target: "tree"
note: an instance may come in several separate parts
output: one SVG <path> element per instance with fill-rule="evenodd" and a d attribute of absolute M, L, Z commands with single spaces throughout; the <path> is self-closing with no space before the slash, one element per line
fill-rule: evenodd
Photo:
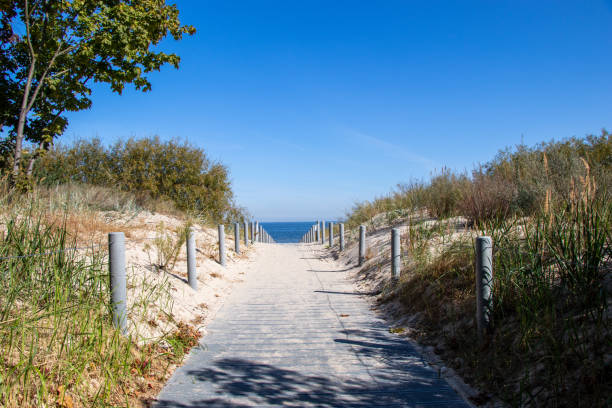
<path fill-rule="evenodd" d="M 126 84 L 133 84 L 137 90 L 148 91 L 152 88 L 146 75 L 168 63 L 177 68 L 181 59 L 175 54 L 168 54 L 155 49 L 162 39 L 170 35 L 177 41 L 185 34 L 191 35 L 196 31 L 193 27 L 180 25 L 178 8 L 160 0 L 1 0 L 0 60 L 4 77 L 0 85 L 3 124 L 9 128 L 8 137 L 13 150 L 12 159 L 12 178 L 14 183 L 22 175 L 30 176 L 37 157 L 51 145 L 56 137 L 62 134 L 67 125 L 66 112 L 86 109 L 91 106 L 91 81 L 108 83 L 114 92 L 121 93 Z M 29 156 L 29 164 L 24 163 L 24 140 L 38 147 Z M 13 34 L 13 27 L 22 27 L 22 35 Z"/>

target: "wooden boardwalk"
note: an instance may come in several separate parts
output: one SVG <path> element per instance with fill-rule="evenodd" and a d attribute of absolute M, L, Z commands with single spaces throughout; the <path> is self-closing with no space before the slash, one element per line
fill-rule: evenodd
<path fill-rule="evenodd" d="M 311 245 L 259 245 L 262 255 L 255 271 L 248 274 L 245 281 L 237 286 L 208 328 L 208 333 L 201 341 L 201 347 L 193 349 L 184 365 L 178 369 L 158 397 L 157 407 L 260 407 L 271 406 L 324 407 L 470 407 L 446 382 L 424 363 L 412 344 L 389 332 L 389 327 L 371 311 L 367 302 L 346 278 L 346 269 L 333 261 L 320 258 Z"/>

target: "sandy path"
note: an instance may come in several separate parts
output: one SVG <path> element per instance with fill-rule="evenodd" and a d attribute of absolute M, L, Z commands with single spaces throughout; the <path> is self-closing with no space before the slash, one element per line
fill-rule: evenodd
<path fill-rule="evenodd" d="M 423 362 L 419 354 L 409 342 L 389 332 L 389 327 L 371 311 L 366 301 L 347 278 L 347 268 L 326 257 L 318 245 L 273 245 L 259 244 L 257 262 L 246 265 L 245 282 L 238 283 L 207 329 L 207 335 L 201 339 L 201 347 L 193 349 L 185 364 L 178 369 L 158 397 L 157 407 L 303 406 L 332 407 L 410 406 L 414 407 L 427 406 L 464 407 L 468 406 L 443 379 Z"/>

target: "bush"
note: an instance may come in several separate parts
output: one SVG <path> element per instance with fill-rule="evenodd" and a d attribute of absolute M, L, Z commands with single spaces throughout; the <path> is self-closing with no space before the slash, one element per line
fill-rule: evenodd
<path fill-rule="evenodd" d="M 446 218 L 458 214 L 459 204 L 462 198 L 463 192 L 470 182 L 465 175 L 459 175 L 452 172 L 447 168 L 443 168 L 441 172 L 433 177 L 430 184 L 427 189 L 426 200 L 426 206 L 432 216 L 439 218 Z"/>
<path fill-rule="evenodd" d="M 545 201 L 556 197 L 565 199 L 569 198 L 572 188 L 570 180 L 577 180 L 585 176 L 585 162 L 589 172 L 598 182 L 600 191 L 612 191 L 612 143 L 609 132 L 603 130 L 600 136 L 590 135 L 583 139 L 571 138 L 558 142 L 553 141 L 539 144 L 532 148 L 522 145 L 517 146 L 515 150 L 507 149 L 499 152 L 493 160 L 483 165 L 481 173 L 486 177 L 504 182 L 511 189 L 515 190 L 511 205 L 512 213 L 519 213 L 525 215 L 535 214 L 543 205 Z"/>
<path fill-rule="evenodd" d="M 513 204 L 517 198 L 518 194 L 517 187 L 498 176 L 488 176 L 480 169 L 473 172 L 471 183 L 466 183 L 460 203 L 458 204 L 459 212 L 470 220 L 473 225 L 480 226 L 489 221 L 500 219 L 505 219 L 513 213 Z"/>
<path fill-rule="evenodd" d="M 104 146 L 98 138 L 90 141 L 80 140 L 70 146 L 58 146 L 38 161 L 34 176 L 41 182 L 47 185 L 63 184 L 74 182 L 113 187 L 142 196 L 147 196 L 153 199 L 170 200 L 180 209 L 191 212 L 210 222 L 232 221 L 242 219 L 245 211 L 235 205 L 227 168 L 221 164 L 210 161 L 202 149 L 174 140 L 163 142 L 158 137 L 139 139 L 130 138 L 126 141 L 119 141 L 109 147 Z"/>

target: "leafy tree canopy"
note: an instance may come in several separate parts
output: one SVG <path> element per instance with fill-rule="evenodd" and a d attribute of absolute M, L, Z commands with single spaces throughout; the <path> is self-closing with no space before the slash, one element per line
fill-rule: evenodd
<path fill-rule="evenodd" d="M 2 68 L 0 79 L 0 129 L 4 128 L 4 139 L 0 145 L 0 150 L 13 152 L 9 161 L 5 160 L 4 167 L 11 166 L 14 180 L 24 172 L 29 176 L 32 172 L 34 161 L 67 126 L 66 112 L 86 109 L 91 106 L 91 82 L 107 82 L 113 91 L 121 94 L 126 84 L 132 84 L 137 90 L 148 91 L 151 87 L 147 74 L 169 64 L 178 69 L 180 59 L 178 55 L 157 50 L 159 42 L 169 35 L 179 41 L 184 34 L 192 35 L 195 31 L 194 27 L 181 25 L 176 5 L 168 5 L 162 0 L 0 0 L 0 64 Z M 29 153 L 29 163 L 24 163 L 24 141 L 39 147 Z"/>

